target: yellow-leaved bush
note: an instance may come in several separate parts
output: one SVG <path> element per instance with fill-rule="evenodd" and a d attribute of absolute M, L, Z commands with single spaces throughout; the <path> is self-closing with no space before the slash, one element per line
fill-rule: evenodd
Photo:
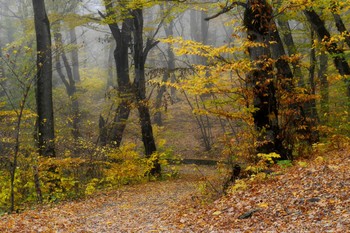
<path fill-rule="evenodd" d="M 254 174 L 257 174 L 263 170 L 268 168 L 269 164 L 274 164 L 274 160 L 280 158 L 280 155 L 274 152 L 266 154 L 264 153 L 258 153 L 257 156 L 259 160 L 258 161 L 255 165 L 251 165 L 247 167 L 246 166 L 246 171 L 250 172 Z"/>
<path fill-rule="evenodd" d="M 103 170 L 103 177 L 99 183 L 104 185 L 108 187 L 117 186 L 134 182 L 141 181 L 145 178 L 145 175 L 149 169 L 147 163 L 147 159 L 143 158 L 140 158 L 140 156 L 135 150 L 136 145 L 131 143 L 130 143 L 118 149 L 109 151 L 107 155 L 109 161 L 105 162 L 105 166 Z"/>
<path fill-rule="evenodd" d="M 81 141 L 79 147 L 81 152 L 90 150 L 90 154 L 83 154 L 77 155 L 77 151 L 73 152 L 68 150 L 56 157 L 40 157 L 32 147 L 31 153 L 29 147 L 26 153 L 20 153 L 18 157 L 18 164 L 15 175 L 14 190 L 16 209 L 21 209 L 25 205 L 37 202 L 41 192 L 42 200 L 44 203 L 77 198 L 92 194 L 101 189 L 107 189 L 116 188 L 122 185 L 137 183 L 149 180 L 149 172 L 152 168 L 155 158 L 163 165 L 167 165 L 166 157 L 168 156 L 166 152 L 161 152 L 155 153 L 149 158 L 142 157 L 135 144 L 128 143 L 118 148 L 103 147 L 97 146 Z M 0 170 L 0 214 L 8 210 L 10 203 L 10 174 L 9 167 L 3 166 Z"/>

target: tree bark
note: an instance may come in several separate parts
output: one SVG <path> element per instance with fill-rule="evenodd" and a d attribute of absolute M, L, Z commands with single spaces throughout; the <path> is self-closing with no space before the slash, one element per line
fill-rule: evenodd
<path fill-rule="evenodd" d="M 142 140 L 144 145 L 146 158 L 150 158 L 152 154 L 156 151 L 156 147 L 154 138 L 149 110 L 147 104 L 146 94 L 145 65 L 147 55 L 151 48 L 155 46 L 158 42 L 147 40 L 145 49 L 143 46 L 143 13 L 141 8 L 136 9 L 132 9 L 129 11 L 132 18 L 127 18 L 122 21 L 122 30 L 117 23 L 110 23 L 109 27 L 116 42 L 116 49 L 114 54 L 117 68 L 117 75 L 118 89 L 121 99 L 121 103 L 118 107 L 111 133 L 112 135 L 112 139 L 116 146 L 120 145 L 121 139 L 126 125 L 126 121 L 130 113 L 130 104 L 135 98 L 140 117 Z M 134 62 L 135 77 L 133 85 L 131 85 L 129 75 L 128 50 L 129 46 L 133 54 Z M 161 171 L 161 168 L 157 158 L 153 162 L 153 168 L 149 171 L 153 175 L 159 175 Z M 104 2 L 108 17 L 113 17 L 113 5 L 111 0 L 105 0 Z M 133 33 L 133 42 L 132 40 L 131 33 Z"/>
<path fill-rule="evenodd" d="M 6 88 L 6 82 L 7 81 L 3 80 L 5 76 L 5 70 L 3 62 L 2 58 L 3 60 L 4 58 L 2 56 L 2 47 L 0 43 L 0 86 L 1 88 L 0 93 L 0 97 L 3 97 L 5 94 L 5 90 L 2 88 Z"/>
<path fill-rule="evenodd" d="M 282 38 L 287 48 L 288 56 L 292 56 L 297 54 L 297 50 L 293 39 L 290 27 L 288 21 L 278 18 L 277 17 L 277 21 L 282 33 Z M 293 74 L 294 78 L 298 78 L 298 82 L 299 86 L 304 86 L 305 84 L 301 68 L 300 67 L 299 62 L 294 62 L 292 63 L 293 69 Z"/>
<path fill-rule="evenodd" d="M 34 20 L 37 44 L 37 67 L 36 96 L 38 123 L 37 133 L 39 153 L 44 156 L 55 156 L 54 137 L 54 121 L 53 112 L 52 89 L 52 60 L 51 43 L 50 24 L 46 13 L 44 0 L 32 0 L 34 12 Z"/>
<path fill-rule="evenodd" d="M 145 154 L 147 158 L 150 158 L 153 153 L 156 152 L 156 146 L 154 138 L 149 109 L 147 105 L 148 100 L 146 98 L 146 88 L 145 71 L 144 67 L 147 55 L 147 53 L 152 45 L 149 40 L 144 51 L 143 46 L 143 14 L 142 9 L 135 9 L 132 14 L 134 18 L 133 17 L 134 28 L 133 32 L 134 44 L 134 58 L 135 76 L 134 85 L 133 85 L 139 113 L 140 119 L 142 138 L 145 150 Z M 157 157 L 153 162 L 153 167 L 150 172 L 153 175 L 159 175 L 161 171 L 161 168 Z"/>
<path fill-rule="evenodd" d="M 56 70 L 58 73 L 61 80 L 65 86 L 67 93 L 71 103 L 71 121 L 69 122 L 71 125 L 71 131 L 74 139 L 77 140 L 80 135 L 79 131 L 80 113 L 79 108 L 79 104 L 78 100 L 76 96 L 76 88 L 74 74 L 74 69 L 72 70 L 65 52 L 62 39 L 62 35 L 60 31 L 61 27 L 60 26 L 60 22 L 56 22 L 54 26 L 54 39 L 56 47 L 56 54 L 55 58 L 56 62 Z M 66 74 L 65 76 L 62 69 L 62 65 L 60 61 L 61 57 L 63 62 L 63 67 L 65 67 Z"/>
<path fill-rule="evenodd" d="M 108 143 L 117 147 L 119 147 L 121 143 L 127 120 L 130 114 L 130 105 L 133 99 L 132 89 L 129 74 L 129 65 L 128 50 L 129 46 L 132 42 L 131 41 L 132 19 L 125 19 L 122 25 L 122 29 L 118 32 L 119 36 L 115 37 L 116 43 L 116 48 L 114 52 L 114 56 L 116 67 L 117 72 L 118 96 L 120 99 L 120 103 L 117 108 L 110 133 L 108 139 Z"/>
<path fill-rule="evenodd" d="M 112 87 L 114 87 L 114 83 L 113 81 L 115 73 L 115 64 L 114 55 L 115 45 L 114 41 L 111 41 L 109 50 L 108 61 L 107 65 L 108 73 L 106 89 L 107 91 Z"/>
<path fill-rule="evenodd" d="M 167 66 L 164 72 L 162 81 L 163 83 L 168 81 L 170 76 L 170 80 L 173 84 L 175 81 L 175 56 L 173 51 L 170 44 L 169 46 L 168 44 L 167 53 L 167 60 L 166 58 Z M 156 98 L 155 106 L 156 112 L 154 117 L 154 121 L 158 126 L 162 125 L 162 114 L 160 109 L 162 105 L 162 101 L 164 94 L 166 90 L 166 86 L 162 85 L 158 90 L 158 92 Z M 166 25 L 164 29 L 165 29 L 166 36 L 169 37 L 173 36 L 173 30 L 174 24 L 172 20 L 168 25 Z M 172 87 L 170 88 L 171 92 L 171 98 L 174 100 L 176 97 L 176 92 L 175 88 Z"/>
<path fill-rule="evenodd" d="M 253 87 L 254 103 L 255 112 L 253 113 L 254 123 L 259 135 L 258 138 L 257 153 L 267 153 L 276 152 L 280 154 L 283 159 L 287 157 L 285 153 L 281 148 L 283 148 L 282 142 L 279 137 L 280 130 L 278 122 L 278 111 L 277 106 L 276 91 L 273 80 L 272 72 L 273 68 L 269 59 L 271 56 L 269 49 L 269 38 L 272 16 L 272 9 L 265 0 L 260 1 L 256 0 L 248 0 L 246 9 L 244 13 L 244 25 L 247 29 L 248 39 L 254 43 L 260 43 L 263 45 L 257 46 L 252 46 L 248 48 L 249 55 L 254 67 L 248 76 L 250 85 Z"/>
<path fill-rule="evenodd" d="M 76 30 L 77 29 L 73 28 L 69 30 L 70 40 L 70 44 L 74 46 L 74 47 L 71 52 L 72 69 L 73 75 L 75 82 L 79 82 L 81 81 L 79 69 L 79 63 L 78 46 L 77 39 Z"/>
<path fill-rule="evenodd" d="M 166 86 L 165 85 L 161 85 L 158 90 L 155 103 L 155 107 L 156 111 L 154 117 L 154 122 L 159 126 L 163 125 L 162 118 L 162 111 L 161 113 L 162 101 L 163 97 L 166 90 Z M 165 69 L 164 72 L 162 80 L 163 83 L 168 81 L 167 80 L 169 79 L 170 73 L 168 69 Z"/>
<path fill-rule="evenodd" d="M 330 42 L 331 36 L 329 32 L 326 28 L 324 22 L 317 13 L 313 10 L 305 10 L 304 13 L 311 25 L 313 30 L 316 32 L 319 40 L 320 41 L 324 42 L 325 47 L 330 54 L 333 55 L 333 60 L 334 64 L 338 71 L 340 75 L 350 75 L 350 69 L 349 65 L 345 59 L 344 52 L 341 48 L 339 48 L 335 42 Z M 348 79 L 344 79 L 346 85 L 347 91 L 347 97 L 350 98 L 350 80 Z"/>
<path fill-rule="evenodd" d="M 336 26 L 339 32 L 344 36 L 346 44 L 350 47 L 350 34 L 348 30 L 347 30 L 343 21 L 340 15 L 338 14 L 340 6 L 339 7 L 338 1 L 331 1 L 330 7 L 330 11 L 331 11 L 336 24 Z"/>
<path fill-rule="evenodd" d="M 311 36 L 310 40 L 311 40 L 310 60 L 309 75 L 310 93 L 315 96 L 316 92 L 315 76 L 316 64 L 317 64 L 316 53 L 314 46 L 314 33 L 312 29 L 311 30 Z M 306 115 L 313 119 L 315 122 L 315 123 L 319 122 L 318 114 L 317 113 L 316 101 L 314 98 L 307 102 L 310 105 L 307 110 L 308 112 Z"/>
<path fill-rule="evenodd" d="M 129 74 L 129 63 L 128 50 L 130 46 L 132 40 L 131 36 L 132 26 L 133 21 L 129 17 L 123 20 L 121 29 L 117 23 L 110 23 L 109 26 L 113 37 L 116 42 L 116 47 L 114 53 L 115 64 L 117 72 L 118 96 L 120 99 L 120 103 L 117 108 L 115 114 L 113 121 L 112 126 L 108 134 L 106 141 L 107 144 L 112 145 L 118 147 L 121 145 L 123 134 L 126 127 L 126 123 L 130 113 L 130 105 L 133 100 L 133 96 L 131 84 Z M 104 2 L 107 13 L 107 17 L 111 17 L 113 14 L 113 3 L 109 0 L 105 0 Z"/>
<path fill-rule="evenodd" d="M 333 13 L 333 16 L 336 23 L 336 26 L 339 32 L 343 34 L 345 38 L 345 41 L 350 48 L 350 34 L 347 30 L 344 23 L 339 14 L 335 13 Z"/>
<path fill-rule="evenodd" d="M 319 63 L 318 78 L 320 81 L 320 93 L 321 97 L 320 102 L 320 112 L 321 118 L 323 123 L 328 123 L 329 119 L 329 84 L 327 76 L 328 60 L 328 56 L 325 52 L 321 52 L 319 56 Z"/>
<path fill-rule="evenodd" d="M 277 18 L 278 25 L 280 26 L 280 30 L 277 29 L 277 25 L 272 21 L 272 33 L 271 31 L 272 39 L 277 42 L 271 44 L 272 51 L 272 56 L 276 60 L 277 76 L 281 77 L 278 80 L 282 82 L 282 89 L 283 89 L 293 95 L 297 93 L 291 92 L 294 88 L 294 81 L 297 77 L 299 87 L 305 87 L 305 83 L 300 66 L 299 62 L 292 62 L 294 74 L 290 68 L 289 63 L 283 58 L 287 55 L 284 49 L 282 40 L 279 35 L 279 31 L 282 31 L 282 37 L 287 49 L 289 57 L 298 53 L 294 42 L 288 21 L 283 19 L 283 15 Z M 306 140 L 311 144 L 318 141 L 318 132 L 312 128 L 319 122 L 316 107 L 315 98 L 301 103 L 292 103 L 289 107 L 292 111 L 289 117 L 294 128 L 298 128 L 297 132 Z M 292 151 L 288 150 L 289 157 L 292 157 Z M 305 91 L 304 94 L 309 95 L 313 93 Z M 311 76 L 309 80 L 313 80 Z M 290 126 L 288 130 L 292 130 Z M 288 97 L 293 99 L 293 96 Z"/>
<path fill-rule="evenodd" d="M 170 79 L 171 83 L 175 83 L 176 82 L 175 65 L 175 55 L 170 45 L 168 45 L 167 54 L 168 58 L 167 62 Z M 165 30 L 167 37 L 172 36 L 173 36 L 173 33 L 174 23 L 172 20 L 169 24 L 169 26 L 165 28 Z M 177 101 L 176 92 L 176 88 L 172 87 L 170 87 L 170 89 L 171 97 L 173 101 Z"/>

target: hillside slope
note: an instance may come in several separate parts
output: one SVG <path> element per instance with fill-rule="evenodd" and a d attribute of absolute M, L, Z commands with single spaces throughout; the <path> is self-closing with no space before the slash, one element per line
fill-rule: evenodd
<path fill-rule="evenodd" d="M 182 171 L 182 177 L 178 179 L 159 182 L 153 182 L 125 187 L 120 190 L 99 194 L 80 201 L 69 202 L 25 211 L 19 214 L 7 215 L 0 217 L 0 232 L 170 232 L 347 232 L 350 228 L 350 155 L 349 150 L 339 150 L 306 162 L 300 163 L 290 168 L 281 168 L 267 178 L 253 181 L 239 181 L 239 189 L 209 204 L 203 202 L 198 191 L 200 184 L 207 183 L 208 179 L 219 179 L 213 167 L 202 167 L 200 173 L 188 165 L 181 165 L 187 169 Z"/>

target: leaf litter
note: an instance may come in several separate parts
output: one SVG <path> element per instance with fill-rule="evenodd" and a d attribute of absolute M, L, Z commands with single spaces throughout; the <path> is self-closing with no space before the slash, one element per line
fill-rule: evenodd
<path fill-rule="evenodd" d="M 262 181 L 256 182 L 248 182 L 248 188 L 243 191 L 235 191 L 212 202 L 208 201 L 204 203 L 198 191 L 198 185 L 210 177 L 216 176 L 214 171 L 203 167 L 204 174 L 208 176 L 203 178 L 203 174 L 194 175 L 195 169 L 177 179 L 155 182 L 123 187 L 119 190 L 101 193 L 82 200 L 58 204 L 54 206 L 46 206 L 16 214 L 5 215 L 0 218 L 0 232 L 131 232 L 347 232 L 350 228 L 350 155 L 349 150 L 340 150 L 333 153 L 324 161 L 308 162 L 302 166 L 297 164 L 293 167 L 284 169 Z"/>

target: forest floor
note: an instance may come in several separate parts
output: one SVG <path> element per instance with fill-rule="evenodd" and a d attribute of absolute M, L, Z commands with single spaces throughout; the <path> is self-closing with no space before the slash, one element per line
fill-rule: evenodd
<path fill-rule="evenodd" d="M 180 178 L 123 187 L 119 190 L 101 193 L 82 200 L 69 202 L 27 210 L 19 214 L 7 215 L 0 217 L 0 232 L 172 232 L 348 232 L 350 228 L 350 155 L 349 150 L 336 150 L 303 162 L 296 162 L 295 166 L 287 168 L 273 167 L 275 172 L 265 177 L 251 181 L 247 180 L 238 182 L 238 190 L 211 202 L 204 198 L 199 188 L 206 184 L 217 182 L 219 176 L 214 167 L 201 167 L 200 172 L 189 165 L 183 165 Z"/>

